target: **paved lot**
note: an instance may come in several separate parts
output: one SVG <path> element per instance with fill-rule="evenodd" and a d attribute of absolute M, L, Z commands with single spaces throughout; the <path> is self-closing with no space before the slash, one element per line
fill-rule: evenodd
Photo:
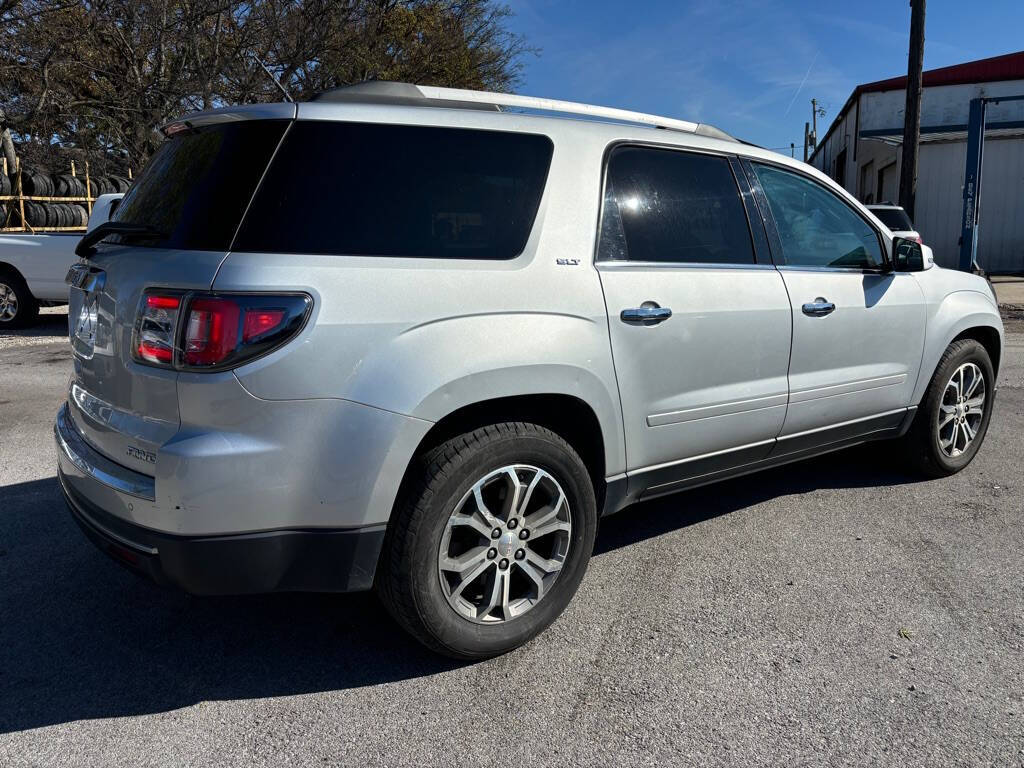
<path fill-rule="evenodd" d="M 0 352 L 0 765 L 144 766 L 281 764 L 410 765 L 677 765 L 1024 765 L 1024 333 L 1010 335 L 996 416 L 978 461 L 955 478 L 921 483 L 900 472 L 898 458 L 873 445 L 630 508 L 604 523 L 588 575 L 568 612 L 553 628 L 522 650 L 492 661 L 465 666 L 436 658 L 402 636 L 370 596 L 281 596 L 203 600 L 159 588 L 126 573 L 87 543 L 64 511 L 54 477 L 51 425 L 69 369 L 67 348 L 59 341 L 10 342 Z M 55 339 L 64 332 L 60 317 L 48 326 Z"/>

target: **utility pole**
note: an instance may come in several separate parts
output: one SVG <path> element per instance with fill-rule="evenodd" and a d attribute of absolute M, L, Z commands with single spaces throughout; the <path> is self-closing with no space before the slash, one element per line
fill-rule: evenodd
<path fill-rule="evenodd" d="M 795 158 L 795 143 L 791 141 L 791 158 Z"/>
<path fill-rule="evenodd" d="M 806 163 L 808 160 L 808 156 L 809 134 L 810 130 L 809 123 L 805 122 L 804 142 L 803 157 L 803 161 Z"/>
<path fill-rule="evenodd" d="M 905 114 L 899 194 L 899 203 L 913 220 L 917 184 L 921 110 L 923 58 L 924 52 L 925 28 L 925 0 L 910 0 L 911 17 Z"/>
<path fill-rule="evenodd" d="M 818 115 L 818 111 L 817 102 L 815 98 L 811 98 L 812 108 L 812 131 L 811 135 L 815 146 L 817 142 L 817 135 L 816 120 Z"/>

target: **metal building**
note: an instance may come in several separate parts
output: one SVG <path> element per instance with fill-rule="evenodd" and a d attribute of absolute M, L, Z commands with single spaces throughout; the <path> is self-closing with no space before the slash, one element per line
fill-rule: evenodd
<path fill-rule="evenodd" d="M 918 181 L 914 222 L 925 243 L 931 246 L 940 266 L 958 266 L 969 107 L 971 98 L 1024 95 L 1024 51 L 924 72 Z M 809 161 L 864 202 L 897 202 L 905 103 L 906 76 L 856 86 Z M 1024 101 L 993 103 L 988 108 L 983 164 L 977 259 L 988 273 L 1024 273 Z"/>

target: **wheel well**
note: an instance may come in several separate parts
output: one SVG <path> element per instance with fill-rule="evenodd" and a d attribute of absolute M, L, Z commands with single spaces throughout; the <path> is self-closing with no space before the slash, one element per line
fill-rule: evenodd
<path fill-rule="evenodd" d="M 0 274 L 6 274 L 23 281 L 24 279 L 16 267 L 10 264 L 0 261 Z"/>
<path fill-rule="evenodd" d="M 603 435 L 597 416 L 586 402 L 571 395 L 559 394 L 540 394 L 499 398 L 479 402 L 459 408 L 438 421 L 422 439 L 416 451 L 417 456 L 457 435 L 491 424 L 516 421 L 532 423 L 548 428 L 566 440 L 580 455 L 591 477 L 600 510 L 604 495 L 605 459 Z"/>
<path fill-rule="evenodd" d="M 973 339 L 982 345 L 988 353 L 992 362 L 994 373 L 998 375 L 1000 360 L 1000 338 L 997 330 L 991 327 L 985 326 L 978 326 L 967 329 L 958 335 L 953 341 L 954 342 L 965 339 Z"/>

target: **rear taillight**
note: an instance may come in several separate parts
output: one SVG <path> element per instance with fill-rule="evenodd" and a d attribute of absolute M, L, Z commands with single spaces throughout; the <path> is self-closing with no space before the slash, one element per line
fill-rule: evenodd
<path fill-rule="evenodd" d="M 185 328 L 184 345 L 184 364 L 188 366 L 205 366 L 218 365 L 227 359 L 239 345 L 239 319 L 241 312 L 239 305 L 234 299 L 220 297 L 194 298 L 190 304 Z"/>
<path fill-rule="evenodd" d="M 148 293 L 144 296 L 137 323 L 133 341 L 133 350 L 135 358 L 141 362 L 171 366 L 174 361 L 175 336 L 179 311 L 182 297 L 178 294 Z"/>
<path fill-rule="evenodd" d="M 155 291 L 146 294 L 141 305 L 134 343 L 135 358 L 140 362 L 185 370 L 221 370 L 242 364 L 281 346 L 300 331 L 313 302 L 306 294 L 219 294 L 197 293 L 179 295 Z"/>

